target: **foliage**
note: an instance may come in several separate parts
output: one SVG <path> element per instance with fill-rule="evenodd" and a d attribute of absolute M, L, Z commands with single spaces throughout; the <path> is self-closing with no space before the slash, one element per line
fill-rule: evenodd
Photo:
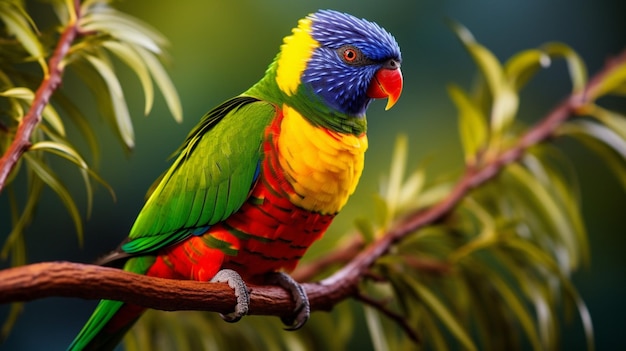
<path fill-rule="evenodd" d="M 535 350 L 559 350 L 560 311 L 569 319 L 576 310 L 585 331 L 588 348 L 593 350 L 593 331 L 590 314 L 570 280 L 572 271 L 589 262 L 589 248 L 580 210 L 578 184 L 572 166 L 562 152 L 550 143 L 529 145 L 520 162 L 507 165 L 498 177 L 467 195 L 459 206 L 441 222 L 422 229 L 397 245 L 393 253 L 377 261 L 371 272 L 377 279 L 365 284 L 366 291 L 377 299 L 381 311 L 388 309 L 404 317 L 423 339 L 422 346 L 427 349 L 446 350 L 457 344 L 468 350 L 505 350 L 525 349 L 524 344 Z M 549 43 L 539 48 L 520 52 L 501 65 L 493 54 L 475 40 L 466 28 L 453 22 L 452 27 L 479 68 L 481 76 L 473 92 L 469 93 L 455 85 L 450 85 L 449 93 L 458 110 L 459 128 L 468 173 L 492 162 L 496 156 L 527 140 L 529 129 L 515 119 L 519 105 L 519 91 L 540 67 L 547 67 L 552 60 L 562 58 L 567 61 L 574 95 L 584 96 L 576 115 L 557 129 L 556 136 L 571 136 L 589 145 L 612 168 L 623 183 L 625 167 L 626 117 L 616 112 L 606 110 L 596 105 L 596 99 L 606 94 L 623 94 L 626 83 L 626 64 L 622 63 L 584 94 L 580 93 L 587 83 L 585 66 L 579 56 L 565 44 Z M 369 232 L 384 233 L 389 224 L 442 199 L 453 184 L 441 181 L 426 188 L 425 169 L 419 169 L 404 180 L 406 141 L 400 138 L 389 178 L 382 188 L 380 199 L 382 214 L 377 222 L 369 224 Z M 383 349 L 410 349 L 405 336 L 390 331 L 390 326 L 383 323 L 369 323 L 371 334 L 385 337 L 378 344 L 388 345 Z M 372 320 L 381 317 L 368 315 Z"/>
<path fill-rule="evenodd" d="M 276 318 L 248 317 L 235 325 L 224 324 L 214 313 L 148 311 L 124 341 L 128 350 L 157 349 L 205 349 L 233 347 L 297 350 L 346 348 L 361 313 L 370 332 L 371 343 L 377 350 L 414 349 L 416 337 L 422 349 L 514 350 L 529 347 L 535 350 L 558 350 L 561 314 L 568 318 L 577 313 L 585 331 L 588 348 L 593 350 L 593 331 L 590 315 L 570 279 L 572 273 L 590 260 L 586 233 L 581 213 L 577 179 L 569 160 L 554 144 L 529 141 L 528 128 L 516 118 L 521 104 L 519 93 L 536 73 L 556 59 L 566 60 L 572 83 L 572 95 L 581 99 L 573 117 L 561 124 L 552 137 L 573 137 L 602 158 L 626 188 L 626 117 L 603 107 L 596 101 L 607 95 L 626 95 L 626 65 L 623 61 L 607 75 L 590 85 L 583 60 L 564 43 L 551 43 L 518 53 L 502 64 L 460 24 L 450 24 L 481 72 L 471 92 L 451 83 L 447 90 L 458 111 L 459 131 L 465 163 L 458 166 L 470 173 L 497 162 L 498 156 L 521 144 L 524 153 L 520 162 L 507 165 L 498 177 L 469 193 L 451 214 L 397 242 L 389 253 L 377 261 L 363 280 L 357 303 L 341 303 L 331 313 L 317 314 L 298 333 L 284 333 Z M 38 84 L 67 66 L 76 73 L 93 92 L 99 108 L 127 150 L 134 146 L 134 132 L 121 84 L 114 69 L 116 62 L 126 65 L 137 75 L 145 95 L 145 114 L 152 109 L 155 82 L 176 120 L 180 120 L 182 113 L 177 94 L 162 65 L 166 40 L 151 27 L 112 8 L 107 0 L 86 0 L 78 7 L 70 0 L 51 0 L 59 25 L 47 30 L 38 29 L 20 0 L 0 0 L 0 150 L 5 153 L 37 98 Z M 51 155 L 59 156 L 76 166 L 84 181 L 89 205 L 92 195 L 92 182 L 104 183 L 65 134 L 66 123 L 73 123 L 82 135 L 96 164 L 99 152 L 89 117 L 79 111 L 72 98 L 59 91 L 41 109 L 42 120 L 29 138 L 31 144 L 10 175 L 3 192 L 9 204 L 12 228 L 2 247 L 1 258 L 16 266 L 26 263 L 26 249 L 22 234 L 34 216 L 43 187 L 48 186 L 59 196 L 74 221 L 80 242 L 82 238 L 82 219 L 74 198 L 50 164 Z M 438 203 L 453 189 L 452 174 L 428 176 L 424 167 L 407 174 L 408 140 L 402 135 L 398 140 L 388 176 L 374 200 L 376 219 L 359 219 L 353 239 L 374 242 L 405 217 Z M 48 61 L 67 27 L 76 26 L 79 35 L 56 68 Z M 2 332 L 6 334 L 19 313 L 20 305 L 15 304 Z M 22 205 L 19 200 L 22 190 L 28 196 Z"/>
<path fill-rule="evenodd" d="M 18 138 L 20 124 L 32 123 L 26 119 L 37 104 L 42 104 L 42 123 L 38 123 L 29 139 L 30 145 L 13 169 L 3 187 L 0 181 L 0 186 L 8 200 L 11 212 L 12 229 L 2 244 L 0 258 L 5 261 L 11 256 L 11 266 L 26 264 L 26 250 L 23 238 L 24 230 L 33 219 L 44 186 L 48 186 L 58 195 L 74 222 L 79 242 L 83 240 L 82 216 L 74 198 L 51 165 L 52 155 L 62 158 L 76 166 L 84 181 L 87 198 L 87 216 L 90 211 L 93 193 L 92 180 L 97 181 L 113 192 L 85 161 L 84 152 L 78 151 L 66 133 L 66 123 L 73 123 L 86 143 L 96 165 L 100 152 L 89 117 L 83 114 L 72 99 L 57 90 L 50 102 L 42 101 L 39 92 L 52 75 L 61 73 L 66 66 L 72 69 L 94 93 L 99 109 L 114 129 L 125 148 L 132 149 L 134 142 L 133 128 L 121 84 L 114 70 L 114 57 L 126 65 L 137 74 L 145 95 L 145 114 L 150 112 L 154 99 L 153 79 L 162 93 L 176 121 L 182 120 L 182 110 L 177 93 L 159 59 L 167 42 L 159 33 L 140 21 L 110 7 L 109 1 L 87 0 L 81 4 L 68 0 L 55 0 L 49 2 L 57 17 L 58 24 L 45 31 L 40 30 L 28 14 L 24 2 L 17 0 L 0 0 L 0 7 L 0 83 L 0 151 L 3 155 Z M 72 45 L 55 67 L 51 58 L 61 45 Z M 75 27 L 79 34 L 78 39 L 70 43 L 63 43 L 63 32 Z M 3 336 L 8 331 L 19 309 L 17 304 L 3 329 Z M 25 204 L 19 202 L 22 189 L 26 194 Z M 20 178 L 26 179 L 26 183 L 18 182 Z"/>

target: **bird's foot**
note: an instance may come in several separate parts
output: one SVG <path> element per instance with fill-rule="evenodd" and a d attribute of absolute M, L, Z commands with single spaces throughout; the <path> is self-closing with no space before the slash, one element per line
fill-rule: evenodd
<path fill-rule="evenodd" d="M 267 282 L 270 284 L 279 286 L 289 291 L 295 303 L 296 307 L 293 312 L 293 315 L 289 317 L 282 317 L 281 320 L 286 326 L 285 330 L 293 331 L 302 327 L 307 321 L 310 315 L 310 306 L 308 298 L 305 291 L 302 286 L 286 273 L 280 272 L 271 273 L 267 278 Z"/>
<path fill-rule="evenodd" d="M 239 321 L 242 317 L 248 313 L 250 301 L 249 291 L 245 283 L 239 274 L 233 270 L 229 269 L 222 269 L 212 278 L 210 282 L 226 283 L 234 290 L 237 301 L 234 312 L 227 314 L 219 314 L 224 321 L 231 323 Z"/>

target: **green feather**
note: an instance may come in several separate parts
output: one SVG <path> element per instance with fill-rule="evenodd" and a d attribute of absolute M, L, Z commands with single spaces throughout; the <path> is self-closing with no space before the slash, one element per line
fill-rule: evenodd
<path fill-rule="evenodd" d="M 122 245 L 122 251 L 131 254 L 148 253 L 181 241 L 193 234 L 194 230 L 212 225 L 225 219 L 240 208 L 247 198 L 254 181 L 254 176 L 261 158 L 261 145 L 265 129 L 276 115 L 276 109 L 273 104 L 245 96 L 241 96 L 229 100 L 207 113 L 189 135 L 177 153 L 177 158 L 153 191 L 139 215 L 129 234 L 129 241 Z"/>

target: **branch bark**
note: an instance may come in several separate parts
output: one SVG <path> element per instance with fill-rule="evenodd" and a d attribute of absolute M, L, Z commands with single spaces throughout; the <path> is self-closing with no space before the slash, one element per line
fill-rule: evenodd
<path fill-rule="evenodd" d="M 51 97 L 61 83 L 64 70 L 62 63 L 68 52 L 79 31 L 78 24 L 78 18 L 80 14 L 80 3 L 78 0 L 74 2 L 76 14 L 70 16 L 71 20 L 66 26 L 48 63 L 48 71 L 38 88 L 30 108 L 26 115 L 22 119 L 19 124 L 13 141 L 0 160 L 0 192 L 3 190 L 9 175 L 21 157 L 23 153 L 27 151 L 30 146 L 30 138 L 37 125 L 41 122 L 43 110 L 48 104 Z"/>
<path fill-rule="evenodd" d="M 170 280 L 139 275 L 112 268 L 65 262 L 49 262 L 29 265 L 0 271 L 0 303 L 26 301 L 55 296 L 91 299 L 113 299 L 162 310 L 203 310 L 230 313 L 235 307 L 235 294 L 226 285 L 202 282 Z M 420 228 L 436 222 L 449 214 L 468 192 L 497 176 L 505 166 L 520 159 L 527 148 L 551 138 L 558 126 L 567 120 L 584 102 L 587 93 L 594 91 L 606 75 L 626 62 L 626 50 L 609 64 L 589 81 L 584 91 L 572 94 L 560 104 L 540 122 L 519 138 L 517 144 L 474 168 L 468 168 L 452 190 L 444 199 L 430 208 L 413 214 L 390 229 L 387 233 L 358 253 L 341 269 L 331 276 L 316 283 L 303 283 L 310 300 L 312 310 L 329 310 L 340 301 L 357 295 L 359 282 L 376 260 L 387 253 L 393 245 Z M 251 286 L 250 314 L 289 317 L 295 307 L 288 293 L 280 288 L 267 286 Z M 343 261 L 355 254 L 354 247 L 348 247 L 337 259 Z M 322 267 L 329 263 L 323 262 Z"/>

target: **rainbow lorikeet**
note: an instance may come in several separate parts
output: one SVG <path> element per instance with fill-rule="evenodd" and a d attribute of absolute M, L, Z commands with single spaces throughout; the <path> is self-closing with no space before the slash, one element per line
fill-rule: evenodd
<path fill-rule="evenodd" d="M 365 112 L 373 98 L 388 98 L 387 109 L 394 105 L 401 93 L 403 82 L 400 68 L 401 56 L 399 47 L 392 35 L 374 23 L 335 11 L 321 10 L 301 19 L 291 35 L 286 37 L 280 51 L 260 81 L 242 94 L 223 103 L 206 114 L 180 147 L 174 162 L 157 184 L 137 218 L 127 239 L 112 253 L 105 258 L 105 262 L 122 261 L 126 271 L 164 278 L 227 282 L 235 290 L 238 300 L 236 311 L 223 318 L 234 322 L 247 312 L 249 297 L 245 282 L 260 284 L 270 282 L 284 287 L 292 293 L 297 306 L 292 320 L 286 321 L 292 329 L 299 328 L 309 317 L 308 299 L 303 289 L 285 273 L 293 270 L 309 246 L 321 236 L 354 191 L 362 171 L 367 142 Z M 103 299 L 69 348 L 74 350 L 114 348 L 143 311 L 143 307 Z"/>

